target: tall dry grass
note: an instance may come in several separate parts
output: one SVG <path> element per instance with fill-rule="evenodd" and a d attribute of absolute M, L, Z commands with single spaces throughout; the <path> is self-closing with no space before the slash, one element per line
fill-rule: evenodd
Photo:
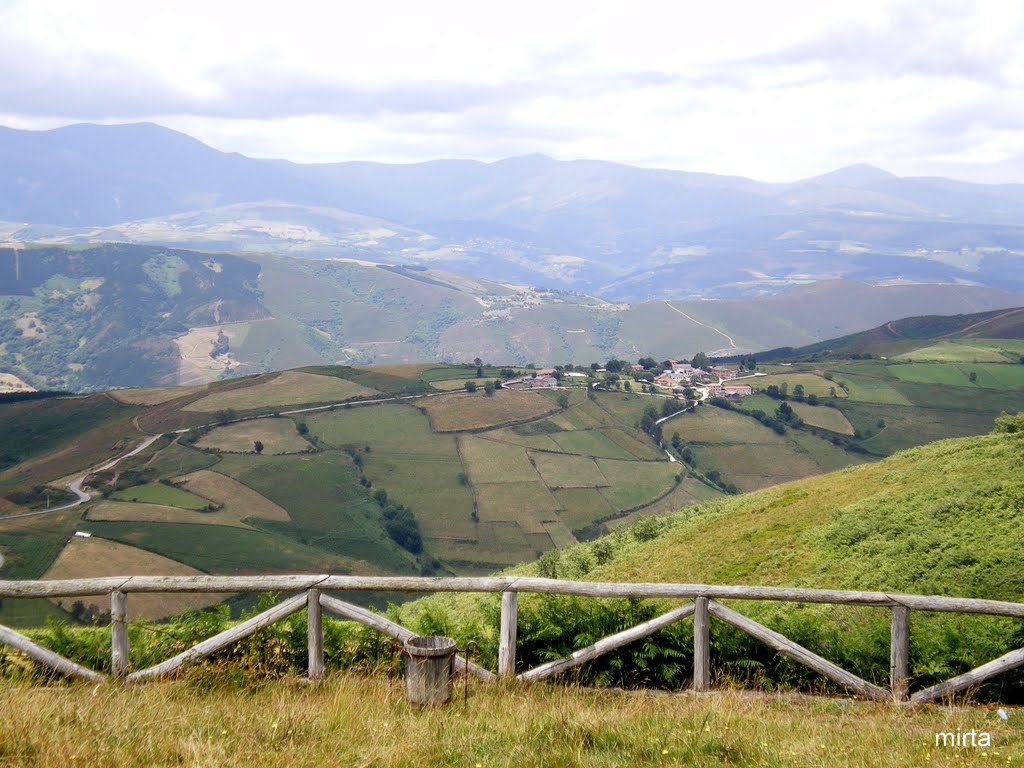
<path fill-rule="evenodd" d="M 16 687 L 6 683 L 0 691 L 0 766 L 380 766 L 696 766 L 880 766 L 986 764 L 1012 765 L 1024 758 L 1023 714 L 1013 711 L 1006 722 L 987 709 L 906 708 L 854 700 L 767 696 L 731 691 L 702 695 L 583 689 L 557 686 L 487 685 L 471 681 L 468 704 L 463 703 L 461 686 L 451 704 L 437 709 L 414 709 L 405 702 L 401 680 L 339 672 L 316 686 L 295 680 L 228 682 L 214 670 L 198 668 L 181 680 L 137 686 L 73 685 L 58 687 Z M 992 748 L 935 748 L 935 731 L 973 729 L 991 733 Z"/>

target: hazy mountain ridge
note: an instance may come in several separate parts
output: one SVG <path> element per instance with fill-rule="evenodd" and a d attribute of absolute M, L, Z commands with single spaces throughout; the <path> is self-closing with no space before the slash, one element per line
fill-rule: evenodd
<path fill-rule="evenodd" d="M 407 165 L 355 162 L 308 165 L 222 153 L 180 133 L 149 124 L 113 126 L 78 125 L 44 132 L 0 130 L 0 158 L 9 172 L 0 183 L 0 235 L 12 240 L 66 243 L 113 240 L 218 249 L 351 257 L 472 271 L 491 279 L 571 288 L 617 300 L 764 295 L 815 279 L 907 280 L 929 282 L 970 282 L 1019 291 L 1024 237 L 1024 185 L 985 185 L 930 178 L 902 178 L 862 164 L 788 184 L 768 184 L 744 178 L 641 168 L 593 160 L 557 161 L 539 154 L 496 161 L 442 160 Z"/>

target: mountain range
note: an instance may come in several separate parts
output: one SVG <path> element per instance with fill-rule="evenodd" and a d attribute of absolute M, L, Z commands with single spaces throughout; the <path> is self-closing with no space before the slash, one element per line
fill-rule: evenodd
<path fill-rule="evenodd" d="M 359 162 L 308 164 L 254 159 L 215 150 L 190 137 L 153 124 L 81 125 L 40 132 L 0 129 L 0 237 L 10 242 L 78 243 L 112 241 L 321 258 L 345 258 L 467 272 L 491 280 L 577 291 L 613 301 L 762 296 L 821 280 L 850 279 L 870 282 L 967 283 L 1013 291 L 1024 290 L 1024 184 L 983 185 L 938 178 L 903 178 L 862 164 L 784 185 L 743 178 L 634 167 L 592 160 L 560 161 L 537 155 L 494 161 L 442 160 L 406 165 Z"/>

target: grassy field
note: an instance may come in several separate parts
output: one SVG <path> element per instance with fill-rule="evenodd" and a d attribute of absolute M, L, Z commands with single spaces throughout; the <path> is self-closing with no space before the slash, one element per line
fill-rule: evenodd
<path fill-rule="evenodd" d="M 220 458 L 212 454 L 200 451 L 177 443 L 173 443 L 159 451 L 156 455 L 146 459 L 147 466 L 162 477 L 173 477 L 208 468 L 213 466 L 219 462 Z M 122 462 L 119 467 L 123 465 L 128 466 L 128 462 Z"/>
<path fill-rule="evenodd" d="M 519 446 L 510 445 L 474 436 L 464 436 L 459 438 L 459 450 L 470 478 L 474 485 L 496 483 L 525 482 L 534 482 L 540 479 L 536 469 L 529 459 L 526 449 Z"/>
<path fill-rule="evenodd" d="M 867 373 L 852 373 L 842 369 L 836 373 L 837 381 L 847 393 L 850 400 L 863 402 L 898 405 L 911 405 L 911 402 L 898 386 L 898 380 L 879 366 L 874 366 L 870 368 L 861 367 L 857 368 Z"/>
<path fill-rule="evenodd" d="M 1024 365 L 1015 364 L 985 363 L 907 363 L 888 366 L 888 370 L 897 378 L 902 381 L 957 387 L 973 388 L 1007 389 L 1024 387 Z M 972 373 L 975 377 L 975 382 L 970 379 Z"/>
<path fill-rule="evenodd" d="M 146 550 L 93 536 L 89 539 L 73 537 L 47 571 L 43 578 L 56 579 L 90 578 L 112 575 L 111 564 L 115 564 L 121 575 L 159 575 L 180 576 L 197 575 L 202 572 L 176 560 Z M 152 620 L 178 614 L 188 609 L 201 608 L 221 602 L 225 596 L 184 593 L 168 594 L 141 593 L 129 595 L 128 614 L 134 618 Z M 95 605 L 102 611 L 110 611 L 109 595 L 104 594 L 61 599 L 54 601 L 66 609 L 79 599 L 86 605 Z"/>
<path fill-rule="evenodd" d="M 600 493 L 617 512 L 638 506 L 667 491 L 673 486 L 675 477 L 681 470 L 680 465 L 667 462 L 628 462 L 605 459 L 598 459 L 597 464 L 609 483 L 608 487 L 600 489 Z"/>
<path fill-rule="evenodd" d="M 802 385 L 806 396 L 813 394 L 819 397 L 830 397 L 832 388 L 836 389 L 838 398 L 845 396 L 840 388 L 836 387 L 835 382 L 830 381 L 817 374 L 808 372 L 806 373 L 799 373 L 777 374 L 743 379 L 742 383 L 750 384 L 757 391 L 764 391 L 769 386 L 787 384 L 790 396 L 797 385 Z"/>
<path fill-rule="evenodd" d="M 213 517 L 226 513 L 241 520 L 246 517 L 257 517 L 271 520 L 286 521 L 290 519 L 286 510 L 248 487 L 225 475 L 212 471 L 200 470 L 186 475 L 175 478 L 175 482 L 182 484 L 186 489 L 222 505 L 223 509 L 213 513 L 206 513 Z"/>
<path fill-rule="evenodd" d="M 292 522 L 269 522 L 259 524 L 264 529 L 288 534 L 294 540 L 273 547 L 307 543 L 345 557 L 400 571 L 408 567 L 410 557 L 389 539 L 381 527 L 379 507 L 369 497 L 369 492 L 358 483 L 358 472 L 347 456 L 330 453 L 316 455 L 268 457 L 226 455 L 218 467 L 219 471 L 246 485 L 288 511 Z"/>
<path fill-rule="evenodd" d="M 733 483 L 743 491 L 749 491 L 839 468 L 859 461 L 827 441 L 791 430 L 782 436 L 751 418 L 736 412 L 707 407 L 703 407 L 673 423 L 674 428 L 696 456 L 698 470 L 705 472 L 718 469 L 725 481 Z"/>
<path fill-rule="evenodd" d="M 544 482 L 552 489 L 563 488 L 595 488 L 610 485 L 594 458 L 587 456 L 575 456 L 537 452 L 532 455 L 536 468 Z"/>
<path fill-rule="evenodd" d="M 89 521 L 86 526 L 94 535 L 144 549 L 187 564 L 204 572 L 241 575 L 256 572 L 310 572 L 335 571 L 339 573 L 352 572 L 353 560 L 270 533 L 223 526 L 170 523 L 107 522 Z"/>
<path fill-rule="evenodd" d="M 841 434 L 848 435 L 853 435 L 855 430 L 845 415 L 838 409 L 822 405 L 812 406 L 804 402 L 788 401 L 790 406 L 799 417 L 807 424 Z M 739 406 L 748 411 L 759 410 L 772 415 L 780 405 L 780 401 L 764 395 L 751 395 L 743 398 Z"/>
<path fill-rule="evenodd" d="M 288 418 L 281 417 L 246 421 L 215 428 L 195 443 L 198 448 L 229 452 L 254 453 L 254 442 L 258 440 L 264 444 L 263 453 L 272 455 L 304 452 L 312 449 L 312 445 L 297 432 L 295 422 Z"/>
<path fill-rule="evenodd" d="M 106 501 L 100 501 L 89 506 L 85 514 L 85 519 L 93 521 L 127 521 L 177 523 L 229 526 L 248 528 L 247 524 L 243 522 L 243 517 L 248 517 L 251 513 L 241 515 L 225 510 L 210 512 L 196 511 L 150 503 L 141 503 Z"/>
<path fill-rule="evenodd" d="M 363 451 L 364 472 L 373 484 L 374 489 L 382 488 L 395 500 L 408 506 L 414 513 L 430 549 L 442 558 L 449 554 L 449 544 L 454 539 L 475 539 L 475 531 L 471 519 L 473 501 L 470 488 L 459 482 L 459 475 L 466 471 L 458 453 L 455 436 L 433 433 L 424 413 L 408 405 L 389 404 L 337 410 L 308 416 L 306 422 L 312 434 L 329 446 L 356 446 Z"/>
<path fill-rule="evenodd" d="M 168 387 L 134 388 L 119 389 L 111 391 L 111 396 L 120 402 L 128 404 L 149 406 L 161 404 L 179 398 L 199 393 L 207 389 L 206 384 L 188 387 Z"/>
<path fill-rule="evenodd" d="M 210 500 L 179 488 L 158 483 L 150 483 L 142 485 L 130 487 L 110 494 L 110 498 L 116 501 L 125 501 L 174 507 L 186 510 L 202 510 L 210 505 Z"/>
<path fill-rule="evenodd" d="M 940 341 L 938 343 L 903 353 L 889 359 L 902 360 L 964 363 L 977 362 L 1007 362 L 1016 363 L 1024 350 L 1024 341 L 1016 339 L 957 339 Z"/>
<path fill-rule="evenodd" d="M 737 766 L 755 768 L 850 766 L 901 767 L 915 765 L 1017 764 L 1024 756 L 1024 737 L 1015 721 L 1003 722 L 988 709 L 904 708 L 846 699 L 798 698 L 727 691 L 702 696 L 598 690 L 556 686 L 489 686 L 472 682 L 468 707 L 459 698 L 447 707 L 414 710 L 405 702 L 400 679 L 337 672 L 315 687 L 289 681 L 243 686 L 204 684 L 200 673 L 179 681 L 138 686 L 78 685 L 55 689 L 4 684 L 0 698 L 3 752 L 12 765 L 59 768 L 71 765 L 142 767 L 156 764 L 311 768 L 327 765 L 398 767 L 421 765 L 510 768 L 626 766 Z M 935 732 L 973 730 L 990 733 L 993 748 L 935 748 Z"/>
<path fill-rule="evenodd" d="M 609 458 L 636 459 L 635 455 L 618 443 L 611 435 L 617 433 L 622 437 L 629 437 L 624 433 L 618 430 L 599 430 L 562 432 L 551 435 L 551 438 L 563 452 Z"/>
<path fill-rule="evenodd" d="M 314 403 L 339 402 L 355 397 L 362 397 L 377 394 L 375 390 L 346 379 L 297 371 L 287 371 L 266 376 L 262 382 L 242 388 L 209 395 L 186 406 L 187 410 L 211 413 L 228 409 L 244 411 L 277 407 L 297 406 Z"/>
<path fill-rule="evenodd" d="M 433 397 L 420 401 L 420 406 L 428 415 L 432 428 L 437 432 L 473 431 L 502 426 L 506 424 L 537 419 L 556 410 L 557 406 L 554 401 L 537 393 L 500 390 L 489 397 L 480 392 L 473 394 L 467 393 Z"/>

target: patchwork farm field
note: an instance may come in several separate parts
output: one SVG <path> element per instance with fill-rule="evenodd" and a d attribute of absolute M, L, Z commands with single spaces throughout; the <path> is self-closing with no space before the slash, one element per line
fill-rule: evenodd
<path fill-rule="evenodd" d="M 42 578 L 51 579 L 91 578 L 111 575 L 109 563 L 117 563 L 121 575 L 163 575 L 182 576 L 197 575 L 202 572 L 173 559 L 140 548 L 93 536 L 89 538 L 72 537 Z M 159 619 L 191 609 L 202 608 L 223 601 L 224 595 L 186 593 L 164 594 L 130 594 L 128 608 L 131 616 L 151 620 Z M 69 598 L 61 598 L 54 601 L 61 608 L 70 609 L 74 602 L 80 601 L 85 605 L 94 605 L 100 611 L 109 611 L 109 596 L 105 594 Z"/>
<path fill-rule="evenodd" d="M 802 372 L 783 374 L 775 374 L 742 379 L 742 383 L 750 384 L 755 391 L 763 391 L 773 385 L 777 386 L 786 385 L 791 395 L 797 385 L 802 385 L 806 396 L 813 394 L 819 397 L 831 397 L 832 390 L 836 389 L 836 397 L 843 397 L 844 393 L 836 384 L 815 373 Z"/>
<path fill-rule="evenodd" d="M 124 501 L 137 502 L 145 504 L 160 505 L 187 510 L 203 510 L 209 505 L 210 501 L 194 494 L 173 486 L 155 483 L 150 483 L 121 490 L 111 493 L 109 498 L 118 501 Z"/>
<path fill-rule="evenodd" d="M 955 363 L 951 364 L 914 362 L 905 364 L 886 366 L 898 380 L 920 383 L 969 388 L 1011 389 L 1024 387 L 1024 365 L 1002 363 Z"/>
<path fill-rule="evenodd" d="M 812 406 L 804 402 L 789 401 L 789 405 L 800 418 L 807 424 L 844 435 L 851 435 L 855 434 L 855 429 L 841 410 L 825 405 Z M 760 410 L 768 414 L 773 414 L 779 406 L 780 401 L 764 395 L 751 395 L 742 399 L 741 404 L 743 409 L 747 411 Z"/>
<path fill-rule="evenodd" d="M 683 402 L 636 392 L 588 390 L 584 386 L 547 392 L 498 390 L 491 396 L 444 390 L 477 378 L 475 367 L 433 364 L 374 367 L 318 366 L 194 387 L 120 391 L 107 395 L 0 404 L 0 445 L 10 459 L 0 473 L 0 514 L 23 511 L 20 499 L 33 498 L 36 510 L 45 505 L 45 483 L 58 488 L 84 475 L 94 499 L 82 506 L 32 517 L 0 519 L 0 578 L 32 578 L 80 567 L 102 545 L 101 567 L 124 573 L 147 561 L 210 573 L 310 572 L 422 574 L 483 574 L 519 563 L 647 515 L 845 467 L 932 439 L 987 432 L 999 411 L 1024 409 L 1024 367 L 1017 362 L 858 359 L 777 366 L 777 373 L 748 380 L 760 388 L 785 383 L 790 397 L 797 385 L 838 407 L 787 401 L 808 428 L 790 425 L 780 435 L 747 414 L 704 405 L 661 422 L 665 449 L 652 439 L 649 409 L 669 414 Z M 68 613 L 45 600 L 0 602 L 0 624 L 34 623 Z M 773 414 L 781 401 L 755 394 L 738 406 Z M 147 432 L 159 437 L 143 451 L 99 472 L 96 468 L 136 447 Z M 971 349 L 1010 355 L 1016 342 L 975 342 Z M 968 354 L 945 343 L 933 343 L 947 357 Z M 500 369 L 487 368 L 478 383 L 500 377 Z"/>
<path fill-rule="evenodd" d="M 502 389 L 488 397 L 481 392 L 455 394 L 425 399 L 420 406 L 427 414 L 432 428 L 439 432 L 477 431 L 507 424 L 534 420 L 555 411 L 557 407 L 553 399 L 534 392 L 514 392 Z"/>
<path fill-rule="evenodd" d="M 780 435 L 755 420 L 738 412 L 712 408 L 701 408 L 693 413 L 688 413 L 673 422 L 673 427 L 696 458 L 696 467 L 703 472 L 714 470 L 720 472 L 725 481 L 733 483 L 744 492 L 841 468 L 862 461 L 828 442 L 811 434 L 790 430 L 784 435 Z"/>
<path fill-rule="evenodd" d="M 268 375 L 262 383 L 209 395 L 186 406 L 186 410 L 213 413 L 224 410 L 245 411 L 285 406 L 296 406 L 305 404 L 327 402 L 339 402 L 356 397 L 363 397 L 378 394 L 375 390 L 346 379 L 297 371 L 286 371 L 279 374 Z"/>
<path fill-rule="evenodd" d="M 1020 355 L 1024 354 L 1024 341 L 1017 339 L 959 339 L 941 341 L 935 344 L 900 354 L 889 359 L 900 361 L 904 360 L 921 361 L 974 363 L 972 362 L 1018 363 Z"/>
<path fill-rule="evenodd" d="M 195 443 L 198 448 L 225 452 L 246 453 L 255 452 L 254 448 L 256 441 L 260 441 L 266 454 L 280 454 L 299 453 L 312 450 L 312 445 L 298 433 L 295 422 L 288 418 L 281 417 L 245 421 L 215 428 Z"/>

